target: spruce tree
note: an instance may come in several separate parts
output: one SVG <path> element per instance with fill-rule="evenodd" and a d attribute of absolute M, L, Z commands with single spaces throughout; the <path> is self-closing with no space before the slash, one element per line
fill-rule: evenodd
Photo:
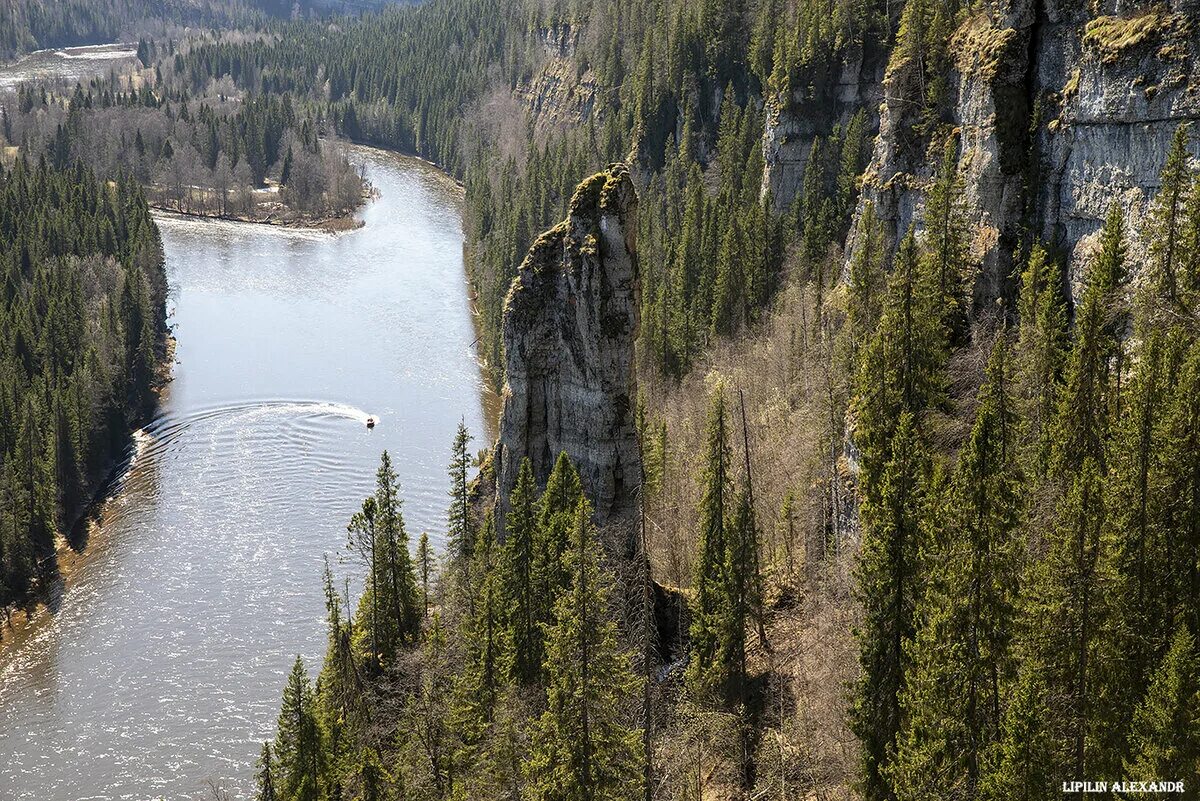
<path fill-rule="evenodd" d="M 1059 507 L 1056 521 L 1047 532 L 1047 555 L 1034 565 L 1024 600 L 1022 631 L 1023 655 L 1042 664 L 1047 687 L 1048 719 L 1056 760 L 1064 777 L 1100 775 L 1119 766 L 1112 763 L 1115 755 L 1105 750 L 1112 685 L 1108 667 L 1114 664 L 1111 606 L 1114 585 L 1112 546 L 1105 534 L 1106 509 L 1102 477 L 1095 459 L 1086 457 Z"/>
<path fill-rule="evenodd" d="M 360 801 L 384 801 L 387 796 L 387 774 L 374 753 L 368 748 L 364 748 L 361 753 L 358 774 L 360 792 L 359 797 Z"/>
<path fill-rule="evenodd" d="M 323 761 L 323 740 L 316 715 L 313 689 L 301 658 L 297 656 L 285 687 L 279 717 L 274 751 L 279 773 L 278 791 L 283 799 L 299 801 L 317 801 L 320 795 L 320 779 Z"/>
<path fill-rule="evenodd" d="M 505 622 L 500 571 L 498 564 L 498 547 L 495 542 L 493 511 L 489 509 L 485 514 L 474 552 L 472 573 L 478 596 L 478 601 L 462 632 L 466 651 L 466 666 L 456 679 L 453 703 L 453 725 L 468 753 L 479 743 L 488 727 L 493 723 L 497 705 L 505 684 Z"/>
<path fill-rule="evenodd" d="M 1176 385 L 1171 390 L 1160 439 L 1162 446 L 1161 462 L 1163 469 L 1159 508 L 1164 548 L 1163 559 L 1156 574 L 1149 577 L 1163 597 L 1166 612 L 1172 619 L 1185 621 L 1190 631 L 1200 630 L 1200 340 L 1189 345 Z"/>
<path fill-rule="evenodd" d="M 421 586 L 421 605 L 423 618 L 428 616 L 430 592 L 430 583 L 433 567 L 433 556 L 429 538 L 427 532 L 422 532 L 418 545 L 417 567 Z"/>
<path fill-rule="evenodd" d="M 857 568 L 858 597 L 863 607 L 864 621 L 857 633 L 862 669 L 850 721 L 862 745 L 863 791 L 867 801 L 881 801 L 895 797 L 888 767 L 902 723 L 900 703 L 909 662 L 906 644 L 915 634 L 914 610 L 918 593 L 918 566 L 926 508 L 925 490 L 930 470 L 911 412 L 901 413 L 890 448 L 890 456 L 879 477 L 877 497 L 862 501 L 863 544 Z"/>
<path fill-rule="evenodd" d="M 540 676 L 543 649 L 542 634 L 538 626 L 538 600 L 535 596 L 534 570 L 537 557 L 536 546 L 538 531 L 536 488 L 530 461 L 525 457 L 520 465 L 518 478 L 509 500 L 510 509 L 507 513 L 501 572 L 503 585 L 502 591 L 507 613 L 506 635 L 509 659 L 508 672 L 511 679 L 521 685 L 533 685 Z"/>
<path fill-rule="evenodd" d="M 886 279 L 884 268 L 884 249 L 883 236 L 872 202 L 867 202 L 859 222 L 855 250 L 850 262 L 847 313 L 848 338 L 850 345 L 849 364 L 857 364 L 860 345 L 873 334 L 881 316 Z"/>
<path fill-rule="evenodd" d="M 399 640 L 405 642 L 414 642 L 420 630 L 421 615 L 418 598 L 417 583 L 399 498 L 398 480 L 386 449 L 382 454 L 380 467 L 377 473 L 376 500 L 377 510 L 377 529 L 383 538 L 389 576 L 388 587 L 392 610 Z"/>
<path fill-rule="evenodd" d="M 1053 465 L 1060 471 L 1078 472 L 1086 459 L 1096 460 L 1098 470 L 1103 470 L 1113 387 L 1111 380 L 1110 361 L 1115 352 L 1116 342 L 1106 329 L 1103 297 L 1097 288 L 1089 287 L 1086 292 L 1075 322 L 1075 339 L 1066 365 L 1065 382 L 1059 401 L 1056 423 Z"/>
<path fill-rule="evenodd" d="M 468 448 L 471 438 L 465 423 L 460 421 L 452 446 L 452 456 L 449 468 L 449 473 L 451 480 L 449 519 L 447 535 L 448 548 L 452 562 L 460 567 L 470 564 L 474 535 L 471 524 L 468 474 L 471 464 Z"/>
<path fill-rule="evenodd" d="M 533 572 L 538 623 L 547 625 L 551 622 L 554 603 L 559 593 L 569 585 L 570 577 L 563 564 L 562 558 L 569 545 L 574 523 L 575 510 L 583 496 L 582 489 L 577 472 L 565 451 L 560 453 L 548 478 L 545 489 L 537 505 L 537 526 Z"/>
<path fill-rule="evenodd" d="M 1151 277 L 1154 291 L 1160 300 L 1173 305 L 1179 302 L 1178 272 L 1179 262 L 1187 260 L 1183 250 L 1184 208 L 1192 178 L 1188 163 L 1187 149 L 1189 138 L 1188 124 L 1184 122 L 1177 128 L 1160 175 L 1160 188 L 1152 204 L 1147 220 L 1147 240 L 1150 244 Z"/>
<path fill-rule="evenodd" d="M 1171 640 L 1170 647 L 1149 682 L 1144 698 L 1134 714 L 1128 757 L 1124 760 L 1124 775 L 1133 780 L 1150 781 L 1181 780 L 1185 788 L 1200 786 L 1200 656 L 1197 652 L 1194 639 L 1185 625 L 1180 625 Z"/>
<path fill-rule="evenodd" d="M 1044 248 L 1035 244 L 1022 274 L 1018 306 L 1020 325 L 1014 358 L 1017 386 L 1017 401 L 1023 425 L 1024 463 L 1031 478 L 1040 478 L 1049 470 L 1053 443 L 1054 421 L 1057 415 L 1061 376 L 1065 359 L 1067 322 L 1065 308 L 1059 289 L 1059 274 Z"/>
<path fill-rule="evenodd" d="M 969 297 L 968 290 L 969 235 L 964 184 L 958 168 L 958 137 L 950 136 L 944 144 L 942 157 L 935 180 L 926 197 L 925 224 L 928 239 L 927 252 L 941 302 L 943 325 L 953 341 L 961 341 L 966 332 Z"/>
<path fill-rule="evenodd" d="M 1110 514 L 1107 519 L 1113 544 L 1118 586 L 1113 602 L 1119 622 L 1117 629 L 1125 657 L 1114 666 L 1124 674 L 1116 683 L 1125 690 L 1109 713 L 1115 738 L 1123 736 L 1134 704 L 1172 633 L 1171 593 L 1165 589 L 1163 578 L 1171 572 L 1163 523 L 1161 487 L 1167 479 L 1161 459 L 1163 426 L 1169 378 L 1165 338 L 1159 330 L 1151 330 L 1141 346 L 1137 365 L 1110 448 L 1108 487 Z M 1118 738 L 1113 747 L 1123 749 Z"/>
<path fill-rule="evenodd" d="M 935 792 L 944 798 L 973 797 L 977 794 L 985 753 L 999 737 L 1002 720 L 1002 689 L 1009 685 L 1012 663 L 1009 648 L 1016 599 L 1017 545 L 1014 535 L 1020 519 L 1021 478 L 1016 458 L 1016 418 L 1010 395 L 1006 340 L 1000 335 L 994 345 L 972 432 L 961 454 L 953 482 L 944 543 L 927 559 L 930 584 L 916 608 L 921 630 L 906 654 L 912 666 L 901 699 L 904 721 L 891 774 L 897 798 L 918 800 Z"/>
<path fill-rule="evenodd" d="M 749 702 L 746 629 L 750 616 L 759 607 L 758 578 L 755 571 L 758 557 L 758 536 L 753 507 L 748 492 L 740 491 L 726 527 L 727 543 L 724 571 L 727 579 L 718 653 L 722 665 L 720 669 L 725 676 L 724 697 L 743 706 Z"/>
<path fill-rule="evenodd" d="M 1053 742 L 1049 735 L 1050 711 L 1046 703 L 1047 688 L 1042 675 L 1043 667 L 1034 659 L 1024 659 L 1006 707 L 1000 739 L 989 752 L 979 797 L 985 801 L 1055 801 L 1062 798 L 1056 782 L 1059 765 Z"/>
<path fill-rule="evenodd" d="M 618 648 L 616 627 L 609 609 L 610 578 L 600 568 L 600 546 L 591 523 L 591 506 L 585 501 L 578 505 L 571 545 L 564 559 L 572 578 L 571 587 L 556 601 L 553 624 L 548 628 L 545 670 L 547 678 L 546 710 L 535 726 L 525 771 L 528 778 L 528 796 L 536 801 L 635 800 L 640 796 L 641 739 L 639 730 L 628 721 L 625 712 L 635 697 L 637 683 L 625 654 Z"/>
<path fill-rule="evenodd" d="M 854 439 L 862 455 L 861 485 L 864 501 L 878 501 L 878 481 L 888 460 L 893 434 L 903 413 L 911 414 L 914 428 L 926 409 L 941 402 L 944 395 L 946 343 L 937 286 L 920 257 L 915 238 L 911 232 L 900 243 L 885 300 L 879 327 L 864 351 L 855 384 L 853 411 L 855 428 Z"/>
<path fill-rule="evenodd" d="M 726 528 L 732 492 L 730 475 L 731 455 L 729 448 L 724 388 L 718 385 L 713 391 L 707 425 L 704 465 L 701 480 L 703 494 L 698 512 L 698 552 L 693 575 L 694 598 L 690 628 L 691 653 L 687 673 L 689 686 L 701 696 L 716 696 L 725 688 L 726 678 L 721 651 L 723 623 L 728 612 L 724 605 L 728 602 L 726 560 L 728 545 Z"/>
<path fill-rule="evenodd" d="M 278 797 L 275 790 L 274 777 L 276 770 L 269 743 L 263 742 L 259 759 L 257 763 L 256 783 L 257 787 L 257 794 L 256 801 L 277 801 Z"/>

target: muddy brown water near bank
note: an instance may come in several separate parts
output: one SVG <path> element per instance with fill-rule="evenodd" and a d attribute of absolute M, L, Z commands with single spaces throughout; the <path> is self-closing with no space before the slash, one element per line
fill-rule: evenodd
<path fill-rule="evenodd" d="M 365 227 L 339 234 L 165 216 L 159 219 L 167 257 L 178 364 L 159 416 L 135 436 L 131 462 L 90 534 L 85 554 L 71 558 L 59 598 L 0 642 L 0 796 L 40 800 L 206 798 L 209 779 L 247 799 L 259 742 L 272 736 L 283 682 L 297 652 L 316 670 L 325 645 L 320 573 L 327 553 L 339 575 L 358 576 L 360 568 L 344 562 L 345 522 L 371 486 L 380 450 L 391 450 L 401 479 L 408 529 L 414 542 L 423 529 L 440 543 L 447 500 L 446 465 L 454 429 L 463 418 L 481 445 L 492 435 L 496 399 L 487 393 L 471 344 L 475 338 L 462 259 L 461 193 L 444 175 L 418 161 L 364 148 L 354 150 L 380 194 L 359 213 Z M 369 414 L 380 422 L 372 431 L 364 425 Z"/>

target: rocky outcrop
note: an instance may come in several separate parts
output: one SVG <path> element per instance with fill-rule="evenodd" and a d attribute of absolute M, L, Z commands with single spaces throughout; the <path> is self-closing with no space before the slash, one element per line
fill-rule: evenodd
<path fill-rule="evenodd" d="M 859 109 L 865 109 L 870 116 L 870 129 L 875 130 L 878 124 L 878 111 L 882 98 L 881 84 L 884 55 L 879 48 L 852 47 L 847 49 L 838 65 L 837 74 L 822 79 L 815 76 L 803 76 L 796 81 L 801 88 L 788 93 L 786 98 L 774 97 L 767 103 L 763 139 L 764 168 L 762 190 L 764 194 L 769 192 L 776 210 L 783 211 L 791 205 L 799 193 L 814 138 L 829 136 L 836 125 L 845 126 Z"/>
<path fill-rule="evenodd" d="M 1040 201 L 1043 238 L 1060 243 L 1070 256 L 1071 286 L 1077 289 L 1083 268 L 1110 204 L 1117 202 L 1127 210 L 1132 255 L 1146 252 L 1137 224 L 1159 186 L 1159 175 L 1173 135 L 1181 122 L 1200 118 L 1200 2 L 1178 1 L 1172 4 L 1144 5 L 1142 11 L 1129 10 L 1129 3 L 1106 2 L 1101 16 L 1083 20 L 1060 13 L 1050 18 L 1050 25 L 1069 28 L 1072 35 L 1050 38 L 1037 63 L 1038 83 L 1055 102 L 1058 113 L 1040 132 L 1046 173 Z M 1193 156 L 1200 154 L 1200 142 L 1193 130 L 1190 145 Z"/>
<path fill-rule="evenodd" d="M 540 30 L 539 38 L 544 54 L 543 60 L 528 82 L 522 82 L 515 87 L 514 94 L 527 108 L 537 129 L 564 128 L 580 124 L 592 116 L 595 106 L 597 82 L 591 69 L 580 70 L 574 58 L 579 32 L 574 26 L 564 24 Z"/>
<path fill-rule="evenodd" d="M 534 242 L 507 296 L 503 324 L 505 377 L 496 464 L 501 508 L 506 512 L 522 459 L 529 458 L 539 484 L 544 484 L 559 453 L 565 451 L 576 465 L 585 491 L 594 504 L 597 523 L 604 525 L 633 518 L 641 475 L 640 454 L 634 421 L 635 377 L 633 358 L 640 306 L 636 238 L 637 197 L 626 167 L 617 164 L 578 185 L 566 219 Z"/>
<path fill-rule="evenodd" d="M 1088 4 L 1067 0 L 1003 0 L 964 20 L 952 39 L 953 67 L 949 76 L 949 127 L 958 133 L 959 163 L 974 229 L 973 248 L 979 267 L 974 289 L 977 308 L 1014 293 L 1014 261 L 1035 237 L 1066 255 L 1076 279 L 1111 203 L 1120 201 L 1135 225 L 1155 191 L 1169 141 L 1180 122 L 1200 118 L 1196 71 L 1199 29 L 1196 0 L 1178 0 L 1171 4 L 1138 4 L 1117 0 Z M 922 229 L 923 204 L 937 158 L 928 142 L 913 144 L 907 111 L 920 105 L 914 101 L 915 84 L 893 60 L 888 73 L 875 152 L 864 178 L 859 211 L 870 201 L 894 243 L 911 226 Z M 846 250 L 853 255 L 853 235 Z"/>

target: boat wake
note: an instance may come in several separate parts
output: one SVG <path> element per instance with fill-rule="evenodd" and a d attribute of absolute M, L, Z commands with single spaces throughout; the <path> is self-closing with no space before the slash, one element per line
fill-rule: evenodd
<path fill-rule="evenodd" d="M 115 472 L 104 496 L 113 497 L 150 463 L 170 460 L 177 451 L 203 449 L 215 459 L 236 459 L 248 467 L 256 461 L 260 468 L 271 462 L 278 468 L 293 469 L 303 464 L 311 468 L 336 468 L 340 466 L 338 455 L 328 445 L 345 438 L 346 432 L 337 430 L 353 422 L 355 431 L 370 432 L 368 421 L 378 425 L 383 417 L 349 404 L 325 401 L 281 400 L 243 402 L 203 408 L 184 415 L 164 413 L 134 433 L 124 462 Z"/>

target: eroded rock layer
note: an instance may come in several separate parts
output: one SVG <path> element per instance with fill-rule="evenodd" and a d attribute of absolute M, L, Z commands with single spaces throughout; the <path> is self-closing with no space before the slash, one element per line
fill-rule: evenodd
<path fill-rule="evenodd" d="M 506 511 L 522 459 L 529 458 L 538 484 L 544 484 L 559 453 L 565 451 L 577 467 L 584 489 L 594 504 L 597 522 L 604 525 L 632 518 L 642 473 L 634 419 L 636 387 L 633 358 L 640 306 L 636 241 L 637 196 L 626 167 L 617 164 L 583 182 L 576 190 L 566 219 L 537 239 L 522 264 L 507 296 L 503 325 L 505 377 L 496 464 L 501 508 Z"/>

